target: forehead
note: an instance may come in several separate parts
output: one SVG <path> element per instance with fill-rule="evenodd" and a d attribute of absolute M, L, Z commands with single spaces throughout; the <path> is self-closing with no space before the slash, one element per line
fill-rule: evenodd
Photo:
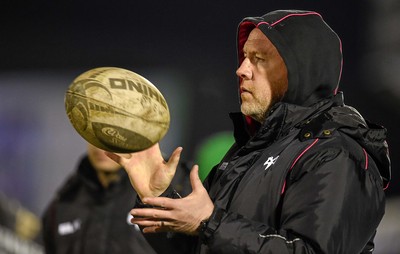
<path fill-rule="evenodd" d="M 274 46 L 271 42 L 261 30 L 257 28 L 254 28 L 250 33 L 245 43 L 243 48 L 245 51 L 248 50 L 253 50 L 261 52 L 269 52 L 275 50 L 276 50 Z"/>

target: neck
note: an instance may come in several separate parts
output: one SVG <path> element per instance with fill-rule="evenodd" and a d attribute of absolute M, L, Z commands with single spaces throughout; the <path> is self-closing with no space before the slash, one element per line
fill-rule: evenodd
<path fill-rule="evenodd" d="M 117 170 L 117 172 L 107 172 L 97 171 L 97 175 L 100 183 L 104 188 L 108 188 L 109 186 L 112 182 L 117 182 L 120 178 L 120 176 Z"/>

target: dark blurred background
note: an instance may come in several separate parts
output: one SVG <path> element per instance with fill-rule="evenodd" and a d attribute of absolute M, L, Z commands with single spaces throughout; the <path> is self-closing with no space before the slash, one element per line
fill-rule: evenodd
<path fill-rule="evenodd" d="M 130 69 L 143 75 L 155 84 L 165 96 L 171 109 L 171 128 L 161 145 L 167 154 L 180 144 L 184 147 L 183 159 L 196 161 L 196 154 L 201 143 L 213 134 L 232 129 L 228 112 L 239 110 L 235 72 L 237 64 L 236 55 L 236 26 L 245 16 L 258 16 L 276 9 L 304 9 L 318 11 L 342 39 L 344 56 L 344 68 L 341 85 L 347 104 L 356 107 L 365 118 L 385 126 L 389 132 L 388 141 L 392 158 L 393 179 L 387 193 L 389 200 L 394 200 L 400 195 L 399 178 L 399 138 L 400 100 L 399 74 L 400 68 L 400 2 L 395 0 L 373 1 L 353 1 L 349 0 L 325 1 L 312 0 L 274 1 L 181 1 L 106 1 L 102 0 L 70 1 L 7 1 L 0 2 L 0 100 L 0 149 L 0 191 L 40 216 L 50 198 L 66 176 L 73 171 L 79 156 L 85 152 L 85 144 L 68 123 L 64 110 L 64 92 L 75 77 L 88 69 L 103 66 L 114 66 Z"/>

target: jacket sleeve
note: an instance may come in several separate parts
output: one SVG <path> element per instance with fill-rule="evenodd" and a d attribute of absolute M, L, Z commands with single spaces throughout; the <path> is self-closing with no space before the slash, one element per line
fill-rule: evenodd
<path fill-rule="evenodd" d="M 179 233 L 167 232 L 168 233 L 143 234 L 146 240 L 151 246 L 158 254 L 168 254 L 172 253 L 177 254 L 185 254 L 194 253 L 197 241 L 197 237 L 195 237 Z M 170 198 L 174 199 L 181 198 L 180 194 L 170 185 L 165 192 L 161 196 Z M 138 196 L 136 197 L 135 208 L 141 208 L 150 207 L 147 205 L 142 203 L 142 202 Z"/>
<path fill-rule="evenodd" d="M 384 196 L 381 180 L 376 175 L 376 167 L 372 160 L 366 169 L 361 147 L 355 152 L 344 149 L 329 148 L 325 149 L 319 149 L 300 159 L 287 178 L 287 185 L 285 191 L 281 196 L 280 205 L 277 209 L 277 224 L 279 228 L 273 228 L 269 225 L 248 219 L 238 214 L 215 207 L 206 229 L 201 235 L 202 241 L 209 249 L 211 253 L 341 253 L 363 253 L 363 249 L 373 235 L 384 213 Z"/>
<path fill-rule="evenodd" d="M 45 252 L 45 253 L 50 254 L 56 254 L 56 250 L 54 245 L 55 241 L 54 237 L 56 234 L 55 229 L 56 225 L 55 220 L 55 202 L 51 202 L 44 213 L 42 217 L 42 240 Z"/>

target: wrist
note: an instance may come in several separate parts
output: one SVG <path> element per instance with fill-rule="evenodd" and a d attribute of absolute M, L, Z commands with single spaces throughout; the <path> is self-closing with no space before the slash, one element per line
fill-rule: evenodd
<path fill-rule="evenodd" d="M 198 232 L 199 236 L 201 240 L 204 244 L 207 244 L 210 239 L 213 238 L 214 232 L 216 231 L 220 224 L 226 212 L 225 210 L 218 207 L 214 206 L 214 208 L 211 215 L 208 219 L 201 221 L 197 232 Z"/>
<path fill-rule="evenodd" d="M 200 220 L 199 228 L 198 226 L 197 232 L 200 234 L 204 234 L 205 230 L 206 231 L 209 220 L 210 219 L 206 219 L 201 221 Z"/>

